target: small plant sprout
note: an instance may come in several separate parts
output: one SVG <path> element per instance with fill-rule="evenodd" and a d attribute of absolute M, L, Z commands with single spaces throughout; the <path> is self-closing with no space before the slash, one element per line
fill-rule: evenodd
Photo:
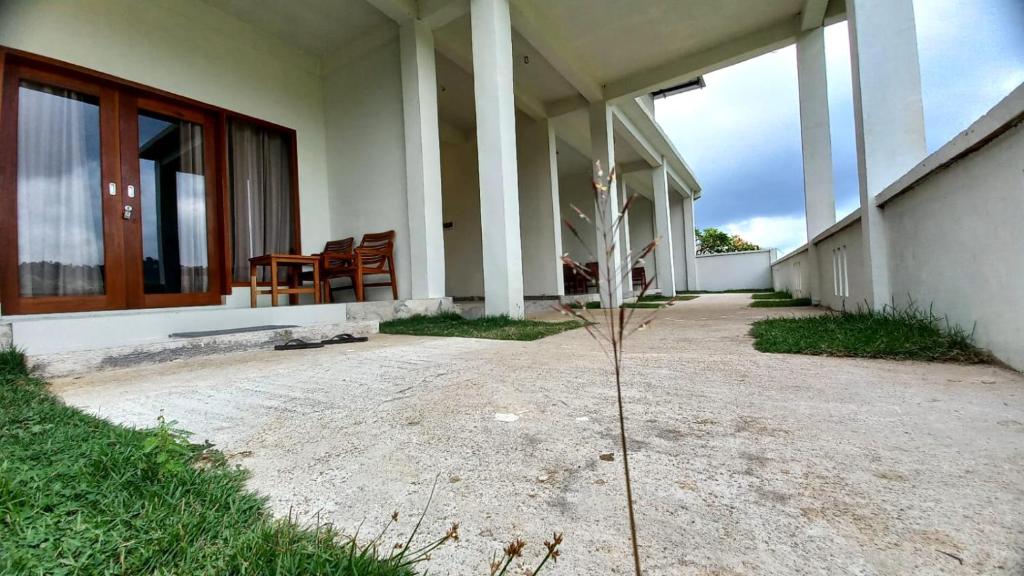
<path fill-rule="evenodd" d="M 621 271 L 617 243 L 624 222 L 636 196 L 631 194 L 618 210 L 613 204 L 615 180 L 614 168 L 606 176 L 599 161 L 595 166 L 593 189 L 595 209 L 595 222 L 576 206 L 572 207 L 579 219 L 585 224 L 595 228 L 603 254 L 588 253 L 588 258 L 598 264 L 598 277 L 594 278 L 593 269 L 575 260 L 567 254 L 561 258 L 573 273 L 583 275 L 587 280 L 596 282 L 604 302 L 615 302 L 613 295 L 620 293 L 623 286 L 631 286 L 632 268 L 644 265 L 644 259 L 655 250 L 660 238 L 655 239 L 638 250 L 628 252 L 622 260 Z M 589 307 L 578 308 L 562 304 L 556 307 L 563 313 L 584 321 L 585 328 L 598 344 L 613 365 L 618 408 L 619 436 L 621 445 L 630 533 L 635 574 L 640 576 L 641 572 L 628 453 L 622 391 L 622 373 L 624 345 L 627 338 L 638 330 L 646 329 L 658 310 L 646 312 L 641 318 L 634 319 L 634 314 L 642 308 L 633 307 L 605 308 L 592 311 Z M 587 246 L 576 225 L 566 218 L 565 226 L 582 245 Z M 642 301 L 655 279 L 653 274 L 636 295 Z"/>

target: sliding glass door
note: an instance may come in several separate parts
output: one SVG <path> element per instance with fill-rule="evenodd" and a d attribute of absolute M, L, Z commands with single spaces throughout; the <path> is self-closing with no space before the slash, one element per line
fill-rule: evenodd
<path fill-rule="evenodd" d="M 217 228 L 216 178 L 212 119 L 203 111 L 42 68 L 7 64 L 4 73 L 0 120 L 0 282 L 4 314 L 212 304 L 219 301 L 220 261 Z"/>

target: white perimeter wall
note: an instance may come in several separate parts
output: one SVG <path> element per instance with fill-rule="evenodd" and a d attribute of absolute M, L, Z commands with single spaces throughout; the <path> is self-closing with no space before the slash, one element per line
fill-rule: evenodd
<path fill-rule="evenodd" d="M 3 0 L 0 4 L 0 44 L 58 59 L 295 129 L 298 149 L 302 246 L 304 252 L 318 251 L 329 237 L 328 192 L 325 152 L 324 110 L 318 59 L 286 44 L 206 4 L 192 0 L 73 0 Z"/>
<path fill-rule="evenodd" d="M 798 250 L 779 260 L 773 267 L 773 290 L 778 291 L 787 291 L 795 298 L 801 298 L 810 297 L 810 276 L 809 255 L 806 247 Z"/>
<path fill-rule="evenodd" d="M 1024 371 L 1024 170 L 1024 123 L 1024 88 L 1019 88 L 993 110 L 880 194 L 887 231 L 888 262 L 893 299 L 897 307 L 906 307 L 910 301 L 969 331 L 973 329 L 976 343 L 1016 369 Z M 862 268 L 862 237 L 859 217 L 856 212 L 814 239 L 818 255 L 821 304 L 832 308 L 853 310 L 863 304 L 866 293 Z M 806 251 L 775 264 L 776 289 L 794 290 L 798 282 L 795 270 L 802 260 L 807 290 Z M 836 295 L 832 254 L 835 248 L 846 246 L 849 295 L 846 299 Z"/>
<path fill-rule="evenodd" d="M 395 255 L 399 294 L 402 299 L 411 297 L 410 277 L 411 273 L 405 171 L 403 110 L 399 44 L 397 34 L 379 47 L 359 55 L 342 53 L 324 60 L 324 102 L 327 123 L 326 146 L 328 176 L 332 192 L 330 206 L 331 238 L 354 236 L 357 245 L 363 234 L 391 230 L 396 232 Z M 386 300 L 391 298 L 390 288 L 374 288 L 367 291 L 367 300 Z M 337 292 L 337 296 L 350 301 L 354 296 L 351 291 Z"/>
<path fill-rule="evenodd" d="M 1024 125 L 1019 124 L 980 150 L 931 175 L 915 187 L 891 200 L 884 208 L 889 238 L 889 261 L 892 290 L 898 306 L 905 304 L 909 295 L 922 307 L 934 306 L 935 311 L 969 331 L 974 327 L 976 342 L 1016 368 L 1024 371 L 1024 170 Z"/>
<path fill-rule="evenodd" d="M 697 276 L 700 290 L 715 291 L 769 288 L 773 286 L 771 265 L 773 250 L 754 251 L 696 256 Z"/>

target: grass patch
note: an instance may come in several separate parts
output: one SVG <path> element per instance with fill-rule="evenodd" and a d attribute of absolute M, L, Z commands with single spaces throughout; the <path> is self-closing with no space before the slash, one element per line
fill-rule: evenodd
<path fill-rule="evenodd" d="M 772 292 L 771 288 L 756 289 L 752 288 L 750 289 L 732 289 L 720 291 L 698 290 L 677 291 L 676 293 L 680 295 L 693 294 L 699 295 L 700 294 L 717 294 L 740 293 L 761 293 Z"/>
<path fill-rule="evenodd" d="M 666 305 L 668 301 L 659 302 L 647 301 L 640 301 L 632 303 L 623 303 L 620 307 L 627 309 L 655 309 L 662 308 Z"/>
<path fill-rule="evenodd" d="M 758 293 L 752 294 L 751 298 L 755 300 L 790 300 L 794 298 L 788 291 L 781 291 L 780 292 Z"/>
<path fill-rule="evenodd" d="M 796 299 L 786 299 L 764 300 L 756 300 L 750 304 L 750 307 L 757 308 L 795 307 L 807 306 L 811 306 L 812 302 L 810 298 L 800 298 Z"/>
<path fill-rule="evenodd" d="M 883 311 L 830 313 L 824 315 L 799 318 L 774 318 L 754 322 L 751 334 L 755 339 L 754 348 L 762 352 L 788 353 L 831 356 L 976 363 L 991 361 L 990 355 L 974 346 L 971 335 L 958 327 L 943 326 L 940 318 L 912 307 L 901 312 L 889 307 Z"/>
<path fill-rule="evenodd" d="M 531 320 L 514 320 L 503 316 L 485 317 L 477 319 L 467 319 L 456 313 L 450 312 L 431 316 L 419 315 L 380 323 L 380 333 L 426 336 L 463 337 L 505 340 L 531 341 L 583 326 L 582 322 L 574 320 L 558 322 L 550 322 Z"/>
<path fill-rule="evenodd" d="M 247 471 L 227 465 L 220 454 L 186 442 L 187 437 L 162 420 L 155 430 L 139 430 L 118 426 L 62 404 L 46 390 L 45 383 L 26 374 L 23 357 L 14 350 L 0 351 L 0 535 L 0 574 L 237 574 L 309 574 L 401 576 L 413 574 L 405 559 L 377 557 L 374 548 L 343 539 L 329 527 L 302 528 L 292 522 L 273 518 L 261 497 L 244 489 Z"/>

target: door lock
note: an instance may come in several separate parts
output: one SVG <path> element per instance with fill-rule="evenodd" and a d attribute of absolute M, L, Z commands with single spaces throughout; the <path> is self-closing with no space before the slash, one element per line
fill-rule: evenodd
<path fill-rule="evenodd" d="M 133 212 L 133 206 L 129 205 L 125 205 L 124 207 L 123 218 L 125 220 L 131 220 Z"/>

